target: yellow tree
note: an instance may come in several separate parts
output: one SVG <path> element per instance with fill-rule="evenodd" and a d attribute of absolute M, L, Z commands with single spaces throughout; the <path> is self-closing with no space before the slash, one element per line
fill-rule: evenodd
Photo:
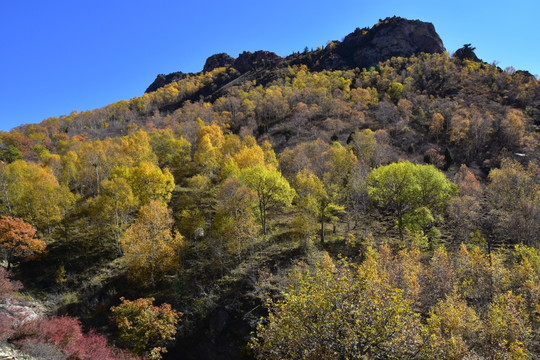
<path fill-rule="evenodd" d="M 135 167 L 120 167 L 115 169 L 113 173 L 114 177 L 121 177 L 127 180 L 132 189 L 133 193 L 140 203 L 144 205 L 154 200 L 165 202 L 170 200 L 175 185 L 174 178 L 167 168 L 163 170 L 151 162 L 143 162 Z"/>
<path fill-rule="evenodd" d="M 168 342 L 173 340 L 177 330 L 176 325 L 179 319 L 182 314 L 172 309 L 170 304 L 165 303 L 160 306 L 153 306 L 154 298 L 142 298 L 132 301 L 122 298 L 120 305 L 110 308 L 113 314 L 113 318 L 118 328 L 120 339 L 126 343 L 131 349 L 134 354 L 141 355 L 148 351 L 148 358 L 156 360 L 162 358 L 161 354 L 167 352 L 164 345 Z"/>
<path fill-rule="evenodd" d="M 157 155 L 160 167 L 169 169 L 177 181 L 186 176 L 190 167 L 191 155 L 191 145 L 184 137 L 176 138 L 171 130 L 167 129 L 159 133 L 155 132 L 151 134 L 151 143 L 153 150 Z"/>
<path fill-rule="evenodd" d="M 468 306 L 466 301 L 460 297 L 456 291 L 447 296 L 444 300 L 440 300 L 437 304 L 430 312 L 424 332 L 425 343 L 422 352 L 421 358 L 426 359 L 438 359 L 459 360 L 465 357 L 473 346 L 479 344 L 482 326 L 480 319 L 474 309 Z"/>
<path fill-rule="evenodd" d="M 239 151 L 235 154 L 233 159 L 237 164 L 240 169 L 260 165 L 265 165 L 264 153 L 262 148 L 256 144 L 252 147 L 247 147 L 245 146 Z"/>
<path fill-rule="evenodd" d="M 227 250 L 231 253 L 239 256 L 245 249 L 249 247 L 250 242 L 256 237 L 259 227 L 256 222 L 253 206 L 256 196 L 253 190 L 245 186 L 237 179 L 229 178 L 221 185 L 217 191 L 217 200 L 215 216 L 212 231 L 218 237 L 224 239 Z"/>
<path fill-rule="evenodd" d="M 340 266 L 335 266 L 327 254 L 313 271 L 306 270 L 295 273 L 294 286 L 289 287 L 280 299 L 270 303 L 269 316 L 266 322 L 258 325 L 256 336 L 250 342 L 251 348 L 263 359 L 413 359 L 420 349 L 421 344 L 419 316 L 412 311 L 407 300 L 402 297 L 401 291 L 391 287 L 380 270 L 373 250 L 367 249 L 367 258 L 363 264 L 356 266 L 343 261 Z"/>
<path fill-rule="evenodd" d="M 321 242 L 324 242 L 325 238 L 325 222 L 329 220 L 333 222 L 336 218 L 336 213 L 344 210 L 343 206 L 336 204 L 328 194 L 324 185 L 319 178 L 308 170 L 305 169 L 297 174 L 295 181 L 296 189 L 299 196 L 299 205 L 305 212 L 310 213 L 319 221 L 321 230 L 320 234 Z"/>
<path fill-rule="evenodd" d="M 122 233 L 126 228 L 131 218 L 131 214 L 135 211 L 138 205 L 137 199 L 134 195 L 130 186 L 124 178 L 117 177 L 110 180 L 103 180 L 100 185 L 101 190 L 99 196 L 95 199 L 94 204 L 99 213 L 95 215 L 105 220 L 110 228 L 113 235 L 117 251 L 121 253 L 120 240 Z"/>
<path fill-rule="evenodd" d="M 213 144 L 210 136 L 206 134 L 199 140 L 197 148 L 194 154 L 194 160 L 196 164 L 200 167 L 203 174 L 212 177 L 218 172 L 221 165 L 221 153 L 219 148 Z"/>
<path fill-rule="evenodd" d="M 492 169 L 489 175 L 490 184 L 487 189 L 487 196 L 496 216 L 498 225 L 496 229 L 500 237 L 506 238 L 517 243 L 522 241 L 530 245 L 538 243 L 538 235 L 540 231 L 540 167 L 531 161 L 525 169 L 518 161 L 503 158 L 500 169 Z"/>
<path fill-rule="evenodd" d="M 52 226 L 62 220 L 65 208 L 70 206 L 74 200 L 74 196 L 66 186 L 60 186 L 50 168 L 22 160 L 18 160 L 0 169 L 0 177 L 2 192 L 2 202 L 5 207 L 4 212 L 10 215 L 14 215 L 23 218 L 35 225 L 42 230 L 50 231 Z"/>
<path fill-rule="evenodd" d="M 136 220 L 126 231 L 120 240 L 121 247 L 124 252 L 129 270 L 129 274 L 130 278 L 142 281 L 144 284 L 149 282 L 154 288 L 157 281 L 161 279 L 165 274 L 173 272 L 179 268 L 179 253 L 183 243 L 183 237 L 177 232 L 173 232 L 171 228 L 174 221 L 170 211 L 160 201 L 151 201 L 150 203 L 142 207 Z"/>

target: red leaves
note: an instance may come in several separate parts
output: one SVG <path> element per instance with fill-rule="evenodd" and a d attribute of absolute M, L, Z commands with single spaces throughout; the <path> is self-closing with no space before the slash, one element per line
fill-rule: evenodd
<path fill-rule="evenodd" d="M 133 359 L 119 350 L 108 347 L 106 338 L 96 333 L 92 329 L 88 334 L 84 334 L 82 328 L 80 321 L 67 316 L 57 317 L 43 318 L 22 324 L 16 331 L 17 345 L 23 348 L 36 348 L 35 344 L 54 344 L 64 354 L 70 359 L 93 360 L 102 360 Z M 48 349 L 51 347 L 42 347 Z"/>

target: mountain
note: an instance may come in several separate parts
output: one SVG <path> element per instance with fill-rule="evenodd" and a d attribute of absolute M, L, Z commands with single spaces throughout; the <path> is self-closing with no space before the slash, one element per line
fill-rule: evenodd
<path fill-rule="evenodd" d="M 44 254 L 26 247 L 14 250 L 7 231 L 0 231 L 0 244 L 13 264 L 13 276 L 24 283 L 26 291 L 47 302 L 52 314 L 78 317 L 86 329 L 95 328 L 109 336 L 110 342 L 127 349 L 142 339 L 119 336 L 119 323 L 111 320 L 111 308 L 125 302 L 168 304 L 183 314 L 166 358 L 205 359 L 237 359 L 306 357 L 327 359 L 348 357 L 432 359 L 447 358 L 540 358 L 538 309 L 540 302 L 540 227 L 540 82 L 526 71 L 503 70 L 478 58 L 471 43 L 449 55 L 431 23 L 392 17 L 319 48 L 282 57 L 270 51 L 243 52 L 235 58 L 225 53 L 209 56 L 200 72 L 160 74 L 141 96 L 0 133 L 0 226 L 38 229 L 36 235 L 48 245 Z M 44 358 L 66 350 L 65 341 L 55 345 L 31 329 L 3 332 L 0 320 L 0 340 Z M 455 334 L 445 328 L 456 319 L 463 320 Z M 0 306 L 6 282 L 0 277 Z M 140 351 L 162 344 L 156 340 Z"/>
<path fill-rule="evenodd" d="M 270 51 L 243 52 L 236 59 L 225 53 L 216 54 L 209 57 L 206 61 L 202 71 L 209 72 L 220 67 L 231 67 L 237 70 L 242 74 L 262 68 L 269 70 L 279 67 L 284 67 L 292 65 L 306 65 L 310 71 L 353 69 L 357 67 L 362 68 L 368 68 L 393 57 L 408 57 L 415 54 L 424 53 L 441 53 L 446 51 L 442 41 L 435 30 L 433 24 L 416 20 L 410 20 L 398 17 L 393 17 L 380 21 L 371 28 L 358 28 L 344 38 L 342 42 L 336 40 L 332 41 L 321 51 L 306 51 L 290 55 L 284 58 Z M 145 92 L 153 92 L 169 83 L 183 79 L 186 75 L 181 72 L 177 72 L 166 75 L 160 74 Z"/>

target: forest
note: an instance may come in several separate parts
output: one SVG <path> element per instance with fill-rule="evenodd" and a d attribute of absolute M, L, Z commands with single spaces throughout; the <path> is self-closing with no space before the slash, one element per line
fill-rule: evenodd
<path fill-rule="evenodd" d="M 275 63 L 261 62 L 242 74 L 231 65 L 184 76 L 144 95 L 96 109 L 48 119 L 0 133 L 0 248 L 4 259 L 0 271 L 0 347 L 37 359 L 433 359 L 540 359 L 540 81 L 526 72 L 479 61 L 469 44 L 450 56 L 449 52 L 395 56 L 367 68 L 319 69 L 310 65 L 337 45 L 331 42 L 324 48 L 296 53 Z"/>

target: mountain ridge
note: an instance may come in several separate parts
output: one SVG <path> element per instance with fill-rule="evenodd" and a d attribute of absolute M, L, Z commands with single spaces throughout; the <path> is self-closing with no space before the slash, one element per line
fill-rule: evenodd
<path fill-rule="evenodd" d="M 301 65 L 306 65 L 310 71 L 333 70 L 344 70 L 356 68 L 368 68 L 393 57 L 408 57 L 415 54 L 424 53 L 442 53 L 446 50 L 441 39 L 432 23 L 415 20 L 410 20 L 395 16 L 381 20 L 371 28 L 358 28 L 344 37 L 342 41 L 335 40 L 329 41 L 326 47 L 315 50 L 299 52 L 282 57 L 271 51 L 260 50 L 253 52 L 244 51 L 235 58 L 225 53 L 214 54 L 207 58 L 202 72 L 208 72 L 221 67 L 232 67 L 242 74 L 261 68 L 271 69 L 282 66 Z M 187 75 L 180 71 L 167 74 L 159 74 L 154 81 L 144 92 L 150 93 L 172 82 L 184 79 Z"/>

